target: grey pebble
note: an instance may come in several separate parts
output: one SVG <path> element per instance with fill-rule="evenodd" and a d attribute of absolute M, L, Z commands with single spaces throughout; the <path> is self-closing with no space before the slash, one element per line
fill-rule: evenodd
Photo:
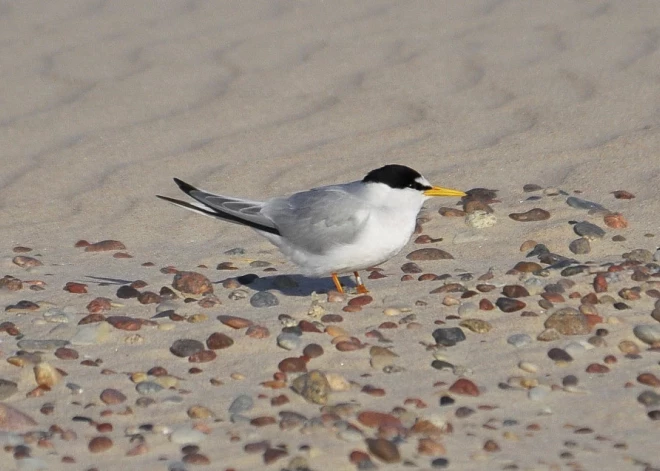
<path fill-rule="evenodd" d="M 248 411 L 252 409 L 254 405 L 254 401 L 251 396 L 245 395 L 240 395 L 233 401 L 229 407 L 228 412 L 231 414 L 237 414 Z"/>
<path fill-rule="evenodd" d="M 468 302 L 461 304 L 458 308 L 458 315 L 462 316 L 474 314 L 478 312 L 478 308 L 476 304 L 469 302 Z"/>
<path fill-rule="evenodd" d="M 22 339 L 16 344 L 20 349 L 27 350 L 32 350 L 53 351 L 59 348 L 64 347 L 70 344 L 70 342 L 66 340 L 52 339 L 37 340 L 35 339 Z"/>
<path fill-rule="evenodd" d="M 590 244 L 588 238 L 582 237 L 572 241 L 569 245 L 569 249 L 572 253 L 577 254 L 586 254 L 590 253 L 591 249 Z"/>
<path fill-rule="evenodd" d="M 645 406 L 649 407 L 653 407 L 659 405 L 660 405 L 660 394 L 657 393 L 651 390 L 646 390 L 639 394 L 637 398 L 639 402 Z"/>
<path fill-rule="evenodd" d="M 577 386 L 579 381 L 577 377 L 574 375 L 566 375 L 562 380 L 562 385 L 565 387 L 572 387 Z"/>
<path fill-rule="evenodd" d="M 650 325 L 638 325 L 633 328 L 633 332 L 636 337 L 644 342 L 648 344 L 653 344 L 660 341 L 660 324 L 654 324 Z"/>
<path fill-rule="evenodd" d="M 649 250 L 643 249 L 636 249 L 624 254 L 621 256 L 625 259 L 632 261 L 644 263 L 649 263 L 653 260 L 654 256 Z"/>
<path fill-rule="evenodd" d="M 515 347 L 519 348 L 528 344 L 532 343 L 532 338 L 528 334 L 521 333 L 517 334 L 513 334 L 507 338 L 507 343 Z"/>
<path fill-rule="evenodd" d="M 0 401 L 4 400 L 8 398 L 14 394 L 17 390 L 17 383 L 7 380 L 0 378 Z"/>
<path fill-rule="evenodd" d="M 138 393 L 142 395 L 148 395 L 160 392 L 164 389 L 162 386 L 152 381 L 144 381 L 137 384 L 135 388 Z"/>
<path fill-rule="evenodd" d="M 167 471 L 171 471 L 189 471 L 188 470 L 183 462 L 179 461 L 174 461 L 176 462 L 172 462 L 168 463 Z"/>
<path fill-rule="evenodd" d="M 432 362 L 431 366 L 436 369 L 439 370 L 444 370 L 453 371 L 454 369 L 454 365 L 446 361 L 437 359 Z"/>
<path fill-rule="evenodd" d="M 247 251 L 243 248 L 241 247 L 237 247 L 228 250 L 223 253 L 226 255 L 244 255 L 246 252 Z"/>
<path fill-rule="evenodd" d="M 190 339 L 179 339 L 174 342 L 170 348 L 170 352 L 176 356 L 181 357 L 188 357 L 203 350 L 204 350 L 204 344 L 198 340 Z"/>
<path fill-rule="evenodd" d="M 300 336 L 293 333 L 285 332 L 278 335 L 277 340 L 277 345 L 282 348 L 286 350 L 293 350 L 298 348 L 301 344 L 301 340 Z"/>
<path fill-rule="evenodd" d="M 581 221 L 573 226 L 574 232 L 579 235 L 590 240 L 598 239 L 602 239 L 606 234 L 604 230 L 598 226 L 594 224 L 587 221 Z"/>
<path fill-rule="evenodd" d="M 438 345 L 448 346 L 452 346 L 459 342 L 464 341 L 466 338 L 464 333 L 461 328 L 455 327 L 448 328 L 439 328 L 433 331 L 432 335 L 434 339 Z"/>
<path fill-rule="evenodd" d="M 572 196 L 567 198 L 566 203 L 570 206 L 579 209 L 602 211 L 608 211 L 605 207 L 598 203 L 593 202 Z"/>
<path fill-rule="evenodd" d="M 82 394 L 83 390 L 83 388 L 79 385 L 75 383 L 70 382 L 66 384 L 67 389 L 71 390 L 71 394 L 77 395 Z"/>
<path fill-rule="evenodd" d="M 279 301 L 277 297 L 273 294 L 266 291 L 255 293 L 250 299 L 250 303 L 254 308 L 270 307 L 279 305 Z"/>
<path fill-rule="evenodd" d="M 559 348 L 551 348 L 548 352 L 548 357 L 552 360 L 558 362 L 572 362 L 573 358 L 565 351 Z"/>
<path fill-rule="evenodd" d="M 255 268 L 263 268 L 268 267 L 272 265 L 270 262 L 260 260 L 256 260 L 251 262 L 250 262 L 249 266 Z"/>
<path fill-rule="evenodd" d="M 233 423 L 249 423 L 251 420 L 251 418 L 241 414 L 234 414 L 230 415 L 230 422 Z"/>

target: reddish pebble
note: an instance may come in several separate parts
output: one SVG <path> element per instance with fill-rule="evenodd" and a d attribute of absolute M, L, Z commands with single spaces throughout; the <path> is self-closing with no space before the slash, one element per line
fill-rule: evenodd
<path fill-rule="evenodd" d="M 17 256 L 12 259 L 12 262 L 22 268 L 29 268 L 41 266 L 44 264 L 41 261 L 35 258 L 26 256 Z"/>
<path fill-rule="evenodd" d="M 526 222 L 546 220 L 551 216 L 549 212 L 540 208 L 534 208 L 526 212 L 520 213 L 513 213 L 509 214 L 510 218 L 516 221 L 522 222 Z"/>
<path fill-rule="evenodd" d="M 381 279 L 386 277 L 388 275 L 385 275 L 378 271 L 371 271 L 367 278 L 371 280 L 377 279 Z"/>
<path fill-rule="evenodd" d="M 610 372 L 610 370 L 607 366 L 595 363 L 591 363 L 586 369 L 586 372 L 589 373 L 598 374 L 602 374 Z"/>
<path fill-rule="evenodd" d="M 208 457 L 202 454 L 198 453 L 190 453 L 192 454 L 187 454 L 182 457 L 182 460 L 184 463 L 198 465 L 209 465 L 211 461 Z"/>
<path fill-rule="evenodd" d="M 349 457 L 349 461 L 354 465 L 359 465 L 363 463 L 371 462 L 370 456 L 366 452 L 355 450 L 350 453 Z M 365 469 L 369 469 L 367 466 Z"/>
<path fill-rule="evenodd" d="M 113 442 L 109 437 L 103 436 L 99 436 L 90 440 L 88 444 L 88 448 L 91 453 L 98 453 L 103 452 L 109 450 L 113 446 Z"/>
<path fill-rule="evenodd" d="M 161 296 L 151 291 L 147 291 L 140 293 L 137 297 L 138 302 L 145 305 L 148 304 L 156 304 L 161 302 L 162 300 Z"/>
<path fill-rule="evenodd" d="M 349 305 L 342 307 L 342 311 L 351 313 L 354 312 L 359 312 L 363 309 L 361 308 L 363 307 L 355 305 L 353 306 Z"/>
<path fill-rule="evenodd" d="M 72 282 L 67 282 L 63 289 L 71 293 L 78 294 L 83 294 L 87 293 L 87 285 L 82 283 Z"/>
<path fill-rule="evenodd" d="M 515 298 L 526 297 L 530 295 L 527 289 L 520 285 L 507 285 L 503 287 L 502 292 L 504 295 L 510 298 Z"/>
<path fill-rule="evenodd" d="M 357 420 L 363 425 L 373 428 L 379 428 L 385 426 L 401 428 L 402 426 L 400 419 L 391 414 L 368 410 L 358 413 Z"/>
<path fill-rule="evenodd" d="M 90 244 L 88 241 L 84 240 L 78 240 L 74 245 L 75 248 L 81 248 L 89 246 Z"/>
<path fill-rule="evenodd" d="M 268 448 L 264 453 L 263 458 L 264 464 L 269 464 L 283 457 L 288 455 L 288 451 L 278 448 Z"/>
<path fill-rule="evenodd" d="M 117 252 L 113 254 L 113 258 L 122 259 L 129 259 L 134 257 L 128 253 L 124 252 Z"/>
<path fill-rule="evenodd" d="M 324 323 L 338 323 L 343 322 L 343 318 L 341 315 L 335 314 L 327 314 L 322 316 L 320 320 Z"/>
<path fill-rule="evenodd" d="M 377 327 L 380 329 L 394 329 L 398 328 L 398 324 L 394 322 L 390 321 L 387 321 L 382 323 Z"/>
<path fill-rule="evenodd" d="M 248 327 L 254 324 L 251 320 L 239 317 L 227 315 L 221 315 L 216 318 L 223 324 L 234 329 L 240 329 Z"/>
<path fill-rule="evenodd" d="M 526 304 L 523 302 L 512 298 L 500 297 L 495 303 L 499 309 L 503 312 L 508 313 L 517 311 L 525 308 Z"/>
<path fill-rule="evenodd" d="M 130 331 L 136 331 L 141 329 L 142 323 L 139 319 L 132 318 L 127 316 L 110 316 L 106 318 L 107 322 L 117 329 L 121 330 Z"/>
<path fill-rule="evenodd" d="M 188 357 L 188 361 L 191 363 L 203 363 L 212 361 L 216 359 L 217 355 L 213 350 L 202 350 Z"/>
<path fill-rule="evenodd" d="M 628 227 L 628 222 L 622 214 L 618 213 L 610 213 L 604 216 L 604 222 L 608 227 L 618 229 L 623 229 Z"/>
<path fill-rule="evenodd" d="M 363 295 L 354 298 L 349 301 L 348 304 L 350 306 L 364 306 L 370 304 L 373 300 L 372 296 L 367 295 Z"/>
<path fill-rule="evenodd" d="M 79 355 L 77 351 L 73 349 L 65 347 L 61 347 L 55 350 L 54 355 L 58 358 L 64 360 L 74 360 L 79 358 Z"/>
<path fill-rule="evenodd" d="M 207 338 L 206 343 L 207 347 L 212 350 L 224 349 L 229 347 L 234 344 L 234 340 L 227 335 L 219 332 L 215 332 Z"/>
<path fill-rule="evenodd" d="M 456 394 L 472 396 L 479 396 L 480 392 L 477 386 L 471 381 L 465 378 L 460 378 L 450 386 L 449 391 Z"/>
<path fill-rule="evenodd" d="M 282 394 L 271 398 L 271 405 L 275 407 L 280 406 L 281 406 L 290 402 L 290 401 L 287 395 Z"/>
<path fill-rule="evenodd" d="M 299 372 L 307 372 L 307 367 L 306 362 L 304 358 L 288 357 L 279 362 L 278 367 L 279 370 L 286 373 Z"/>
<path fill-rule="evenodd" d="M 85 246 L 85 252 L 99 252 L 104 251 L 125 250 L 126 246 L 119 241 L 113 240 L 104 240 L 102 241 Z"/>
<path fill-rule="evenodd" d="M 616 199 L 631 199 L 635 198 L 635 195 L 627 191 L 623 190 L 616 190 L 618 191 L 613 191 L 612 193 Z"/>
<path fill-rule="evenodd" d="M 266 327 L 257 325 L 251 325 L 246 331 L 246 336 L 257 339 L 264 339 L 270 337 L 270 332 Z"/>
<path fill-rule="evenodd" d="M 493 310 L 495 307 L 491 301 L 485 298 L 484 298 L 480 300 L 479 305 L 479 309 L 482 310 Z"/>
<path fill-rule="evenodd" d="M 535 262 L 519 262 L 512 268 L 515 270 L 519 272 L 530 273 L 536 272 L 541 270 L 542 266 L 539 264 Z"/>
<path fill-rule="evenodd" d="M 637 381 L 643 384 L 654 387 L 660 387 L 660 380 L 658 377 L 651 373 L 642 373 L 637 377 Z"/>
<path fill-rule="evenodd" d="M 185 271 L 181 271 L 175 274 L 172 284 L 172 287 L 177 290 L 184 293 L 196 295 L 204 295 L 213 293 L 213 286 L 208 278 L 200 273 Z"/>
<path fill-rule="evenodd" d="M 301 320 L 298 325 L 298 327 L 303 331 L 301 332 L 314 333 L 322 333 L 322 332 L 316 325 L 311 322 L 305 320 Z"/>
<path fill-rule="evenodd" d="M 596 293 L 600 293 L 605 292 L 608 290 L 608 283 L 606 278 L 604 274 L 603 274 L 598 273 L 594 278 L 593 283 L 594 290 Z"/>
<path fill-rule="evenodd" d="M 377 438 L 375 439 L 366 439 L 367 445 L 370 452 L 371 453 L 385 463 L 394 463 L 402 461 L 400 455 L 397 445 L 392 442 L 383 438 Z"/>
<path fill-rule="evenodd" d="M 99 433 L 108 433 L 113 431 L 113 427 L 112 424 L 108 423 L 99 423 L 101 424 L 97 424 L 96 429 Z"/>
<path fill-rule="evenodd" d="M 259 427 L 270 425 L 277 423 L 277 421 L 275 417 L 269 416 L 262 416 L 254 418 L 253 419 L 249 421 L 251 425 Z"/>
<path fill-rule="evenodd" d="M 540 295 L 543 299 L 544 299 L 552 303 L 559 303 L 566 302 L 564 298 L 561 294 L 557 293 L 545 292 Z"/>
<path fill-rule="evenodd" d="M 105 312 L 111 310 L 111 300 L 107 298 L 102 297 L 98 297 L 91 301 L 86 307 L 87 311 L 93 314 Z"/>
<path fill-rule="evenodd" d="M 361 390 L 361 392 L 375 397 L 382 397 L 386 395 L 386 391 L 382 388 L 375 387 L 370 385 L 365 385 Z"/>
<path fill-rule="evenodd" d="M 78 325 L 82 325 L 100 322 L 105 321 L 105 317 L 101 314 L 95 313 L 97 314 L 90 314 L 86 316 L 83 317 L 78 323 Z"/>
<path fill-rule="evenodd" d="M 351 341 L 339 341 L 335 346 L 336 349 L 343 352 L 352 351 L 358 350 L 362 348 L 362 346 L 359 342 Z"/>

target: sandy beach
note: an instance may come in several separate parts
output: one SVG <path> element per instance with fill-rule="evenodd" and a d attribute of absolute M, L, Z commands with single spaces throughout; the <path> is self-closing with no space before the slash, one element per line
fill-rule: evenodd
<path fill-rule="evenodd" d="M 359 470 L 380 469 L 519 470 L 660 470 L 660 238 L 660 6 L 656 1 L 464 2 L 143 1 L 0 2 L 0 235 L 0 436 L 1 470 Z M 391 162 L 411 166 L 437 185 L 473 191 L 471 199 L 431 198 L 420 215 L 420 230 L 401 253 L 364 276 L 370 295 L 359 296 L 346 276 L 347 295 L 335 294 L 330 278 L 308 278 L 255 231 L 186 212 L 155 198 L 156 194 L 185 199 L 171 179 L 177 177 L 209 191 L 260 200 L 318 186 L 362 179 L 368 171 Z M 319 398 L 300 385 L 311 383 L 324 391 Z"/>

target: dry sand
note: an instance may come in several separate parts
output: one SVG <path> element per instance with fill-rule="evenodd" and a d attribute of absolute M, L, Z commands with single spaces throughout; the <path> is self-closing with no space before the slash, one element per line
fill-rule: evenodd
<path fill-rule="evenodd" d="M 168 265 L 201 272 L 215 282 L 246 273 L 273 276 L 249 265 L 254 259 L 272 262 L 280 274 L 296 275 L 296 268 L 255 232 L 190 214 L 155 199 L 156 193 L 180 197 L 170 178 L 176 176 L 208 190 L 258 199 L 325 184 L 359 179 L 369 170 L 390 162 L 407 163 L 436 184 L 464 189 L 483 187 L 499 190 L 495 226 L 475 231 L 458 218 L 440 217 L 436 209 L 456 202 L 430 200 L 425 233 L 445 240 L 431 245 L 452 253 L 454 260 L 418 262 L 427 273 L 475 276 L 463 285 L 474 289 L 477 277 L 493 267 L 495 285 L 524 283 L 517 276 L 504 274 L 526 255 L 518 249 L 527 238 L 546 244 L 553 252 L 570 256 L 571 220 L 588 220 L 603 226 L 602 217 L 569 207 L 554 192 L 522 193 L 524 183 L 566 191 L 625 214 L 629 229 L 612 230 L 579 261 L 620 262 L 622 253 L 639 248 L 654 252 L 658 244 L 660 160 L 660 6 L 657 1 L 467 2 L 197 2 L 52 1 L 0 3 L 0 163 L 1 275 L 45 282 L 45 291 L 0 291 L 3 308 L 23 300 L 41 303 L 40 311 L 2 314 L 28 339 L 71 338 L 88 302 L 101 295 L 125 304 L 105 314 L 150 319 L 156 307 L 114 297 L 119 284 L 142 279 L 155 291 L 172 283 L 172 275 L 158 271 Z M 471 313 L 494 326 L 488 334 L 467 333 L 468 340 L 441 352 L 457 369 L 452 373 L 431 368 L 434 321 L 457 327 L 457 307 L 442 305 L 444 295 L 428 294 L 444 282 L 400 282 L 406 252 L 426 245 L 412 245 L 382 267 L 387 278 L 368 280 L 374 301 L 358 313 L 342 313 L 343 304 L 321 303 L 326 312 L 344 315 L 343 328 L 366 344 L 391 346 L 403 371 L 387 374 L 369 367 L 369 349 L 339 353 L 325 335 L 304 333 L 302 345 L 316 341 L 327 352 L 307 366 L 339 374 L 358 385 L 352 391 L 331 393 L 330 404 L 357 401 L 357 411 L 391 412 L 409 397 L 422 398 L 427 408 L 405 405 L 408 412 L 454 427 L 440 438 L 449 469 L 594 469 L 639 470 L 660 468 L 657 447 L 660 421 L 650 419 L 636 397 L 648 388 L 635 379 L 645 371 L 659 376 L 658 357 L 632 335 L 633 325 L 658 323 L 650 317 L 654 299 L 644 294 L 629 311 L 598 304 L 607 345 L 587 351 L 563 368 L 546 356 L 547 350 L 590 338 L 587 334 L 514 348 L 505 341 L 512 334 L 527 333 L 535 340 L 548 313 L 538 305 L 538 295 L 525 300 L 536 319 L 496 310 Z M 307 320 L 313 291 L 327 291 L 331 281 L 295 277 L 301 289 L 283 293 L 273 289 L 280 306 L 256 309 L 246 299 L 228 300 L 229 289 L 214 285 L 222 304 L 211 308 L 173 301 L 180 315 L 207 314 L 208 320 L 200 323 L 157 321 L 173 330 L 144 325 L 138 333 L 111 329 L 98 345 L 74 345 L 81 358 L 67 362 L 46 351 L 41 358 L 69 375 L 40 397 L 26 397 L 36 385 L 29 360 L 22 368 L 5 361 L 19 350 L 15 337 L 0 333 L 0 378 L 15 382 L 19 389 L 3 402 L 33 417 L 40 432 L 56 424 L 78 436 L 68 442 L 55 433 L 39 445 L 28 435 L 31 458 L 14 460 L 11 447 L 0 460 L 2 469 L 164 469 L 182 458 L 180 447 L 163 434 L 143 431 L 143 454 L 124 456 L 139 443 L 125 432 L 147 422 L 166 432 L 197 423 L 210 434 L 198 446 L 211 465 L 186 464 L 187 469 L 263 469 L 262 453 L 245 454 L 244 444 L 265 440 L 287 447 L 288 454 L 266 469 L 285 469 L 292 458 L 303 455 L 313 470 L 357 469 L 348 456 L 378 432 L 348 417 L 364 436 L 351 443 L 330 426 L 307 433 L 230 422 L 229 403 L 242 393 L 256 400 L 249 418 L 291 410 L 316 418 L 321 410 L 292 391 L 262 388 L 284 357 L 301 355 L 276 346 L 280 313 Z M 231 335 L 236 343 L 208 364 L 193 365 L 167 351 L 176 338 L 204 340 L 215 330 Z M 161 366 L 180 379 L 176 389 L 152 395 L 156 403 L 143 409 L 127 374 Z M 569 373 L 578 376 L 583 395 L 556 388 L 536 402 L 523 390 L 502 390 L 497 385 L 519 375 L 556 387 Z M 393 306 L 415 313 L 418 328 L 380 329 L 393 343 L 384 345 L 364 334 L 390 319 L 382 311 Z M 77 240 L 119 239 L 134 258 L 122 259 L 73 247 Z M 268 339 L 253 339 L 216 321 L 220 314 L 239 315 L 271 330 Z M 113 424 L 111 449 L 91 455 L 86 443 L 99 433 L 93 424 L 71 421 L 75 415 Z M 456 404 L 441 407 L 437 400 L 458 377 L 470 378 L 480 389 L 480 397 L 455 396 Z M 416 469 L 431 469 L 435 457 L 418 453 L 418 436 L 398 440 L 401 457 Z M 13 263 L 13 246 L 29 246 L 44 265 L 26 270 Z M 506 217 L 537 206 L 552 212 L 550 220 L 520 224 Z M 109 386 L 125 392 L 128 401 L 115 407 L 102 404 L 98 394 Z M 43 316 L 53 306 L 72 315 L 55 333 Z M 590 374 L 584 370 L 611 354 L 618 359 L 607 374 Z M 193 404 L 210 408 L 217 420 L 191 420 L 185 412 Z M 641 358 L 630 360 L 616 346 L 622 339 L 637 342 Z M 61 290 L 67 281 L 87 283 L 89 293 L 77 295 Z M 592 275 L 580 275 L 574 290 L 583 295 L 591 290 Z M 359 392 L 367 383 L 387 391 L 382 398 Z M 271 408 L 270 397 L 286 393 L 290 403 Z M 609 294 L 635 285 L 627 273 Z M 215 271 L 216 264 L 232 260 L 238 272 Z M 614 189 L 635 193 L 635 200 L 614 199 Z M 537 364 L 536 374 L 518 369 L 520 360 Z M 243 257 L 222 254 L 234 246 L 246 249 Z M 475 410 L 468 418 L 455 417 L 459 406 Z M 78 383 L 83 393 L 74 396 L 65 384 Z M 100 367 L 81 366 L 84 359 L 104 361 Z M 499 297 L 499 290 L 463 302 Z M 371 458 L 380 468 L 401 468 Z M 543 284 L 561 279 L 556 270 Z M 98 278 L 115 279 L 118 284 L 102 284 Z M 564 303 L 577 308 L 579 298 Z M 188 374 L 194 365 L 204 372 Z"/>

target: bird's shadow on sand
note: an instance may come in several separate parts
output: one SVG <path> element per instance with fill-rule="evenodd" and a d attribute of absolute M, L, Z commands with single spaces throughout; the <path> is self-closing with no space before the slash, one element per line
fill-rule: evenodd
<path fill-rule="evenodd" d="M 242 284 L 242 287 L 246 289 L 260 292 L 267 291 L 275 291 L 285 296 L 304 297 L 310 296 L 313 292 L 320 293 L 326 293 L 331 290 L 335 289 L 332 279 L 330 277 L 318 278 L 313 278 L 298 274 L 288 275 L 279 274 L 275 275 L 261 276 L 246 284 Z M 356 287 L 350 276 L 340 277 L 341 285 L 350 290 Z M 212 282 L 215 284 L 222 284 L 226 279 Z M 240 280 L 244 276 L 230 277 Z"/>
<path fill-rule="evenodd" d="M 298 274 L 288 275 L 278 274 L 276 275 L 260 276 L 248 283 L 241 283 L 241 288 L 260 292 L 267 291 L 275 291 L 285 296 L 305 297 L 310 296 L 313 292 L 320 293 L 326 293 L 330 290 L 335 289 L 331 277 L 315 278 L 309 277 Z M 88 275 L 85 277 L 99 284 L 122 286 L 132 284 L 135 280 L 122 279 Z M 224 283 L 227 279 L 249 280 L 251 274 L 242 274 L 244 275 L 216 277 L 218 276 L 209 276 L 213 285 L 218 285 Z M 340 277 L 341 285 L 350 290 L 356 286 L 350 276 Z"/>

